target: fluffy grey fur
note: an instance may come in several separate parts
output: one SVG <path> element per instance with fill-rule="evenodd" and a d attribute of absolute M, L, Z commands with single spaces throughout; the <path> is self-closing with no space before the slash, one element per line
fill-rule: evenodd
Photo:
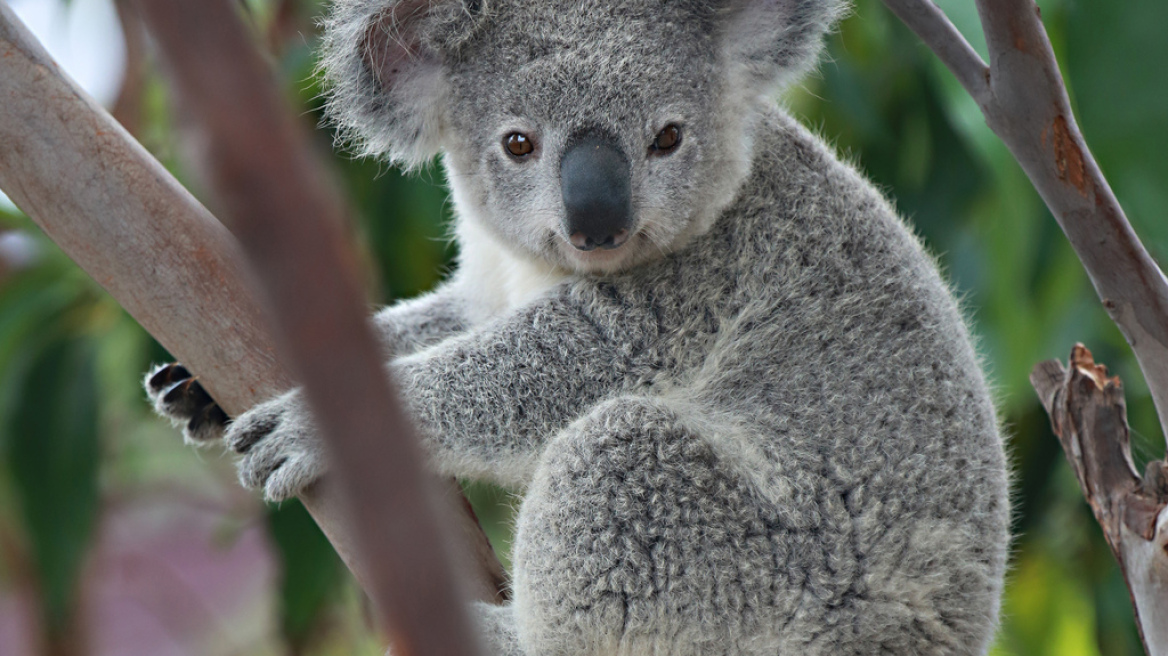
<path fill-rule="evenodd" d="M 475 607 L 492 653 L 511 656 L 832 654 L 984 654 L 995 629 L 1008 541 L 1007 473 L 994 409 L 964 322 L 934 263 L 879 192 L 767 98 L 810 65 L 842 3 L 828 0 L 643 0 L 579 1 L 339 0 L 329 21 L 323 67 L 334 88 L 331 113 L 354 141 L 408 165 L 443 150 L 456 203 L 460 270 L 439 290 L 378 314 L 392 370 L 439 472 L 525 488 L 514 545 L 514 603 L 506 608 Z M 629 159 L 635 221 L 632 239 L 615 251 L 576 251 L 563 236 L 559 154 L 582 130 L 610 135 Z M 311 420 L 294 392 L 251 410 L 226 428 L 226 442 L 242 454 L 242 480 L 275 500 L 294 495 L 326 470 Z M 646 152 L 655 135 L 670 122 L 683 128 L 681 146 L 664 158 Z M 522 162 L 506 155 L 500 142 L 515 130 L 531 135 L 537 150 Z"/>

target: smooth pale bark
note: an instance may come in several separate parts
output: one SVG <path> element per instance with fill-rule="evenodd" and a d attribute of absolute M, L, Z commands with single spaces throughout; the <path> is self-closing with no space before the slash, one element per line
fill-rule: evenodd
<path fill-rule="evenodd" d="M 111 117 L 63 74 L 4 4 L 0 5 L 0 187 L 71 257 L 113 295 L 148 331 L 190 368 L 225 409 L 234 415 L 292 386 L 293 379 L 280 363 L 271 327 L 262 309 L 256 286 L 235 238 Z M 357 556 L 357 538 L 338 500 L 336 486 L 324 485 L 302 499 L 360 582 L 376 598 L 388 597 L 383 574 Z M 498 600 L 502 572 L 476 522 L 459 508 L 463 532 L 476 543 L 476 556 L 483 566 L 474 569 L 469 586 L 480 599 Z M 380 502 L 376 509 L 385 527 L 392 511 Z M 421 549 L 435 558 L 446 550 L 430 543 Z M 387 454 L 369 453 L 368 463 Z M 377 452 L 380 443 L 359 446 Z M 359 509 L 361 518 L 375 509 Z M 365 552 L 382 554 L 377 546 Z"/>
<path fill-rule="evenodd" d="M 1031 0 L 977 0 L 991 59 L 988 67 L 931 0 L 883 0 L 952 70 L 980 107 L 990 128 L 1002 139 L 1035 186 L 1073 246 L 1109 314 L 1121 330 L 1137 357 L 1159 414 L 1164 432 L 1168 435 L 1168 280 L 1139 240 L 1087 146 L 1073 116 L 1067 92 L 1036 4 Z"/>

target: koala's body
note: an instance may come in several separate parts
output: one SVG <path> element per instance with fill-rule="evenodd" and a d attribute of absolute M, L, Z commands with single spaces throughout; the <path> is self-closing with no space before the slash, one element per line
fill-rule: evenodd
<path fill-rule="evenodd" d="M 984 654 L 996 625 L 1008 540 L 1007 475 L 995 412 L 962 316 L 929 256 L 878 191 L 770 100 L 772 92 L 810 66 L 841 4 L 830 0 L 639 0 L 585 1 L 339 0 L 326 27 L 325 72 L 333 86 L 332 115 L 369 152 L 414 165 L 443 150 L 456 210 L 460 268 L 440 289 L 377 314 L 395 377 L 437 471 L 524 489 L 514 544 L 513 604 L 475 608 L 492 654 L 509 656 L 847 654 Z M 253 409 L 226 427 L 226 439 L 243 456 L 241 479 L 277 499 L 296 494 L 326 470 L 310 418 L 294 392 Z M 161 410 L 190 419 L 190 404 L 176 403 L 173 374 L 159 374 L 151 384 Z M 199 439 L 217 435 L 201 412 L 187 434 Z"/>

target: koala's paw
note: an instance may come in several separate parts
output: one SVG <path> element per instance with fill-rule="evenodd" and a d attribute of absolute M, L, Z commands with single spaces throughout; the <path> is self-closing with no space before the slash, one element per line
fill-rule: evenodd
<path fill-rule="evenodd" d="M 182 427 L 184 439 L 191 444 L 204 444 L 222 437 L 229 418 L 191 373 L 182 364 L 172 363 L 159 366 L 148 372 L 144 381 L 144 386 L 156 412 Z"/>
<path fill-rule="evenodd" d="M 246 487 L 263 490 L 265 498 L 271 501 L 281 501 L 297 495 L 320 478 L 327 469 L 324 450 L 313 420 L 299 391 L 295 390 L 253 408 L 228 425 L 224 438 L 228 447 L 243 456 L 238 466 L 240 481 Z"/>

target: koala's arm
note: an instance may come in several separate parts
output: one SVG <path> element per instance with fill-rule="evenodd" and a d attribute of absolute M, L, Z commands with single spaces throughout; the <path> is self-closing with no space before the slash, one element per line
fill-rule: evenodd
<path fill-rule="evenodd" d="M 650 384 L 660 367 L 658 354 L 662 352 L 654 310 L 644 301 L 627 301 L 615 285 L 582 281 L 559 286 L 528 305 L 388 364 L 435 468 L 441 473 L 525 486 L 544 441 L 606 397 Z M 298 389 L 253 408 L 228 426 L 225 437 L 228 447 L 244 456 L 238 467 L 244 486 L 263 489 L 271 501 L 291 497 L 323 475 L 328 465 L 311 416 Z"/>
<path fill-rule="evenodd" d="M 386 358 L 397 357 L 408 355 L 470 329 L 472 312 L 465 286 L 456 279 L 448 282 L 429 293 L 388 306 L 374 315 L 373 322 L 383 347 Z"/>
<path fill-rule="evenodd" d="M 543 442 L 602 399 L 620 391 L 648 384 L 658 369 L 653 353 L 655 321 L 646 320 L 651 309 L 621 301 L 618 289 L 590 282 L 577 282 L 559 287 L 531 304 L 457 338 L 392 362 L 389 368 L 439 470 L 446 474 L 488 478 L 511 484 L 524 484 Z"/>
<path fill-rule="evenodd" d="M 474 313 L 465 285 L 455 279 L 422 296 L 397 303 L 382 310 L 372 318 L 386 359 L 410 354 L 465 331 L 471 326 Z M 176 363 L 153 368 L 146 376 L 144 384 L 150 400 L 157 412 L 183 428 L 184 438 L 191 444 L 209 443 L 223 436 L 229 417 L 205 391 L 189 370 Z"/>

